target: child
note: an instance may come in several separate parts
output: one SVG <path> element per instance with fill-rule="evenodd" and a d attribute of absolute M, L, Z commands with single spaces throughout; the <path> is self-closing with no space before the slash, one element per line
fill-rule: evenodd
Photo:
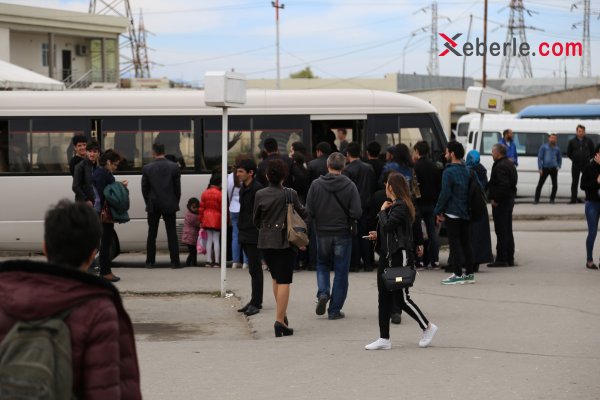
<path fill-rule="evenodd" d="M 200 223 L 198 216 L 198 211 L 200 203 L 198 199 L 193 197 L 188 200 L 187 207 L 187 212 L 184 219 L 184 225 L 182 235 L 182 243 L 187 246 L 189 253 L 186 262 L 186 266 L 197 266 L 197 257 L 196 244 L 199 233 Z"/>
<path fill-rule="evenodd" d="M 207 244 L 206 248 L 208 261 L 205 267 L 210 267 L 219 268 L 220 248 L 221 212 L 221 173 L 216 173 L 211 176 L 208 188 L 202 193 L 198 215 L 198 218 L 203 229 L 207 231 L 208 235 Z M 213 247 L 214 249 L 214 257 L 215 259 L 213 263 Z"/>

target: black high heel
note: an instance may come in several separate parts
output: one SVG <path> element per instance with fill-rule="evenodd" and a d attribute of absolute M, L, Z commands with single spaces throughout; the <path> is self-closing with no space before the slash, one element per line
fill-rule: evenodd
<path fill-rule="evenodd" d="M 284 318 L 284 324 L 287 326 L 289 326 L 289 322 L 287 316 L 287 314 Z"/>
<path fill-rule="evenodd" d="M 276 337 L 289 336 L 293 335 L 293 329 L 292 329 L 281 323 L 277 321 L 276 321 L 274 325 L 274 329 L 275 335 Z"/>

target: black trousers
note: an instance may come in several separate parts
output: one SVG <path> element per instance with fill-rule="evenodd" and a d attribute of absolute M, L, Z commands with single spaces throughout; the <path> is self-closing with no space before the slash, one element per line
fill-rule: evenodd
<path fill-rule="evenodd" d="M 350 268 L 351 271 L 357 271 L 360 267 L 361 258 L 362 260 L 365 271 L 372 270 L 374 262 L 374 250 L 371 241 L 362 239 L 362 236 L 368 235 L 368 209 L 364 208 L 363 209 L 362 217 L 357 220 L 357 234 L 352 236 L 352 248 Z"/>
<path fill-rule="evenodd" d="M 381 338 L 390 339 L 390 315 L 395 305 L 412 317 L 424 331 L 427 327 L 429 322 L 423 313 L 412 300 L 409 295 L 409 289 L 400 290 L 391 292 L 386 289 L 381 276 L 385 268 L 388 264 L 387 260 L 381 260 L 378 267 L 377 272 L 378 302 L 378 318 Z M 402 265 L 402 252 L 397 252 L 392 257 L 392 265 Z"/>
<path fill-rule="evenodd" d="M 464 266 L 466 275 L 473 274 L 473 261 L 470 240 L 470 236 L 469 221 L 461 218 L 452 218 L 446 217 L 445 221 L 446 225 L 448 239 L 450 250 L 450 258 L 452 261 L 454 268 L 454 274 L 458 276 L 462 275 Z"/>
<path fill-rule="evenodd" d="M 543 168 L 536 188 L 535 197 L 535 201 L 538 202 L 540 198 L 542 188 L 548 176 L 550 176 L 552 184 L 552 189 L 550 197 L 550 201 L 554 201 L 556 196 L 557 188 L 557 178 L 558 168 Z"/>
<path fill-rule="evenodd" d="M 100 268 L 100 272 L 101 276 L 107 275 L 111 273 L 111 268 L 110 247 L 114 233 L 114 223 L 102 223 L 102 234 L 100 248 L 99 260 Z"/>
<path fill-rule="evenodd" d="M 571 195 L 571 201 L 576 201 L 577 199 L 577 195 L 578 191 L 580 174 L 581 174 L 585 166 L 586 165 L 578 165 L 574 163 L 573 162 L 571 169 L 572 176 Z"/>
<path fill-rule="evenodd" d="M 195 245 L 188 245 L 190 244 L 186 245 L 188 249 L 188 256 L 186 260 L 186 266 L 196 266 L 197 264 L 197 250 Z"/>
<path fill-rule="evenodd" d="M 496 262 L 514 262 L 514 241 L 512 225 L 512 217 L 514 205 L 514 197 L 511 197 L 505 201 L 498 204 L 498 206 L 492 208 L 495 232 L 497 237 L 496 256 Z"/>
<path fill-rule="evenodd" d="M 264 278 L 264 274 L 262 269 L 261 256 L 256 244 L 242 244 L 242 249 L 246 254 L 248 258 L 249 272 L 251 279 L 251 298 L 250 303 L 256 307 L 262 306 L 263 298 Z"/>
<path fill-rule="evenodd" d="M 156 246 L 156 239 L 158 231 L 158 227 L 161 215 L 164 221 L 167 235 L 171 264 L 179 266 L 180 262 L 178 243 L 176 228 L 176 214 L 148 213 L 147 216 L 148 227 L 147 246 L 147 253 L 146 264 L 155 264 Z"/>

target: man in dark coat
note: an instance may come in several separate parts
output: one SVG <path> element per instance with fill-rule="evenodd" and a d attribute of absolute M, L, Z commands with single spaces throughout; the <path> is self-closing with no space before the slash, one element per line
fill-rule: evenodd
<path fill-rule="evenodd" d="M 515 265 L 514 254 L 514 240 L 512 226 L 512 217 L 517 188 L 518 177 L 515 165 L 507 156 L 507 149 L 503 144 L 497 143 L 492 148 L 492 156 L 494 160 L 490 180 L 487 186 L 488 194 L 488 198 L 491 202 L 495 231 L 497 237 L 496 256 L 495 262 L 488 264 L 488 267 L 506 267 Z"/>
<path fill-rule="evenodd" d="M 325 142 L 319 142 L 316 147 L 316 158 L 312 160 L 307 164 L 308 176 L 308 185 L 310 186 L 312 182 L 320 177 L 325 175 L 328 173 L 327 166 L 327 159 L 331 152 L 331 147 L 329 143 Z"/>
<path fill-rule="evenodd" d="M 83 135 L 77 134 L 72 139 L 72 145 L 74 152 L 74 154 L 69 161 L 69 170 L 72 176 L 74 176 L 75 167 L 79 162 L 83 161 L 86 157 L 87 138 Z"/>
<path fill-rule="evenodd" d="M 72 185 L 72 189 L 75 194 L 75 201 L 86 202 L 92 207 L 94 204 L 96 197 L 94 191 L 92 179 L 92 174 L 97 166 L 97 162 L 99 151 L 99 146 L 97 142 L 93 141 L 86 145 L 86 159 L 78 163 L 74 168 L 73 180 Z M 99 212 L 99 209 L 95 210 Z"/>
<path fill-rule="evenodd" d="M 368 213 L 372 195 L 376 190 L 376 179 L 374 171 L 371 165 L 361 160 L 360 155 L 361 150 L 359 144 L 355 142 L 351 142 L 347 146 L 346 152 L 348 163 L 342 173 L 350 179 L 356 186 L 359 193 L 361 203 L 362 213 L 361 217 L 357 221 L 357 233 L 353 235 L 350 271 L 357 272 L 360 268 L 361 258 L 365 271 L 372 271 L 374 262 L 373 252 L 371 243 L 367 240 L 362 239 L 363 236 L 368 236 Z"/>
<path fill-rule="evenodd" d="M 141 188 L 146 207 L 148 226 L 147 248 L 146 267 L 151 268 L 155 265 L 156 239 L 160 217 L 164 220 L 166 229 L 171 263 L 172 268 L 180 268 L 179 248 L 176 230 L 176 212 L 180 209 L 179 205 L 181 194 L 180 168 L 177 164 L 165 158 L 164 146 L 156 142 L 153 146 L 154 161 L 144 166 L 142 170 Z"/>
<path fill-rule="evenodd" d="M 378 142 L 372 141 L 367 145 L 366 152 L 366 158 L 367 156 L 366 162 L 370 164 L 373 168 L 375 175 L 376 179 L 380 178 L 384 165 L 384 161 L 380 158 L 381 146 Z"/>
<path fill-rule="evenodd" d="M 572 162 L 571 172 L 572 174 L 571 197 L 569 204 L 579 203 L 583 202 L 577 196 L 580 175 L 594 155 L 594 143 L 585 134 L 585 127 L 582 125 L 578 125 L 576 129 L 576 137 L 572 139 L 568 142 L 567 156 Z"/>
<path fill-rule="evenodd" d="M 270 161 L 280 159 L 283 161 L 287 168 L 287 176 L 282 185 L 292 188 L 293 184 L 292 166 L 293 162 L 287 155 L 280 154 L 278 144 L 276 139 L 270 137 L 265 139 L 264 146 L 267 156 L 267 157 L 259 163 L 257 170 L 257 179 L 264 187 L 268 186 L 268 181 L 266 177 L 266 170 Z"/>
<path fill-rule="evenodd" d="M 101 230 L 100 221 L 92 208 L 85 205 L 64 200 L 47 212 L 44 227 L 44 251 L 49 263 L 26 260 L 12 260 L 0 264 L 0 341 L 2 341 L 17 321 L 30 321 L 54 317 L 70 309 L 70 313 L 64 320 L 69 329 L 72 354 L 72 398 L 95 400 L 114 399 L 141 400 L 140 377 L 133 327 L 130 318 L 124 308 L 118 290 L 108 281 L 87 272 L 100 241 Z"/>
<path fill-rule="evenodd" d="M 242 184 L 239 196 L 240 208 L 238 220 L 238 239 L 244 253 L 248 256 L 249 272 L 251 279 L 251 289 L 252 289 L 250 302 L 238 310 L 249 316 L 256 314 L 262 308 L 264 279 L 259 251 L 257 247 L 258 239 L 258 230 L 253 222 L 253 212 L 256 192 L 264 187 L 254 177 L 256 170 L 256 163 L 251 159 L 245 159 L 238 162 L 236 173 L 239 180 Z"/>

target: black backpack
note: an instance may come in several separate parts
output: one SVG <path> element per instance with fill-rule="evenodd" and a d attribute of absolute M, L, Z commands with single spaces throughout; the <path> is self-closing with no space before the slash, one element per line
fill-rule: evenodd
<path fill-rule="evenodd" d="M 486 215 L 487 198 L 483 189 L 479 183 L 478 179 L 474 171 L 470 171 L 469 187 L 468 198 L 468 202 L 470 217 L 472 221 L 478 220 Z"/>
<path fill-rule="evenodd" d="M 71 351 L 70 331 L 64 320 L 73 309 L 69 309 L 58 314 L 44 319 L 31 321 L 17 321 L 10 330 L 0 344 L 0 399 L 37 400 L 72 400 L 72 387 L 73 383 Z"/>

